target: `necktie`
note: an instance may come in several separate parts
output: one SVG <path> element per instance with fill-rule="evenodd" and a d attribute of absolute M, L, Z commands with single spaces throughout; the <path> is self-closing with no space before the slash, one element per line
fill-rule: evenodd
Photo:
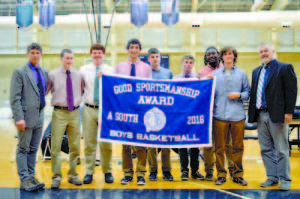
<path fill-rule="evenodd" d="M 71 111 L 73 111 L 74 107 L 73 91 L 72 84 L 71 74 L 70 70 L 66 70 L 67 77 L 66 82 L 67 99 L 68 110 Z"/>
<path fill-rule="evenodd" d="M 45 106 L 46 102 L 45 101 L 45 91 L 43 86 L 41 74 L 38 67 L 35 67 L 36 73 L 37 71 L 38 82 L 37 86 L 38 86 L 40 97 L 40 110 L 42 110 Z"/>
<path fill-rule="evenodd" d="M 96 72 L 94 86 L 94 98 L 93 100 L 95 105 L 98 105 L 99 103 L 99 80 L 97 76 L 98 72 L 100 71 L 100 67 L 96 67 Z"/>
<path fill-rule="evenodd" d="M 136 72 L 135 65 L 134 63 L 132 64 L 131 65 L 131 69 L 130 76 L 136 76 Z"/>
<path fill-rule="evenodd" d="M 190 75 L 185 75 L 185 78 L 190 78 Z"/>
<path fill-rule="evenodd" d="M 264 84 L 265 74 L 266 70 L 264 66 L 261 70 L 261 72 L 259 78 L 257 90 L 256 103 L 256 107 L 257 109 L 261 108 L 262 104 L 262 93 Z"/>

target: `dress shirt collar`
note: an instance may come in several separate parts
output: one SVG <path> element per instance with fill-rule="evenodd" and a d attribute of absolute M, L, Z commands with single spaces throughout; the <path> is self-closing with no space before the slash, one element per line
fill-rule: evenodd
<path fill-rule="evenodd" d="M 135 62 L 132 62 L 130 58 L 128 58 L 128 62 L 131 64 L 135 64 L 136 65 L 140 63 L 141 61 L 139 57 Z"/>
<path fill-rule="evenodd" d="M 237 67 L 234 65 L 233 66 L 231 69 L 231 71 L 235 71 Z M 223 65 L 222 68 L 222 72 L 225 72 L 226 70 L 225 65 Z"/>
<path fill-rule="evenodd" d="M 61 71 L 61 72 L 66 74 L 66 70 L 68 69 L 65 69 L 62 65 L 60 69 Z M 71 67 L 67 70 L 70 70 L 71 74 L 74 70 L 73 67 Z"/>
<path fill-rule="evenodd" d="M 28 60 L 28 63 L 27 63 L 31 70 L 35 70 L 36 66 L 39 70 L 40 68 L 40 66 L 39 65 L 35 66 L 30 62 Z"/>
<path fill-rule="evenodd" d="M 272 60 L 268 63 L 265 65 L 266 64 L 261 65 L 266 69 L 268 69 L 270 65 L 270 68 L 276 61 L 276 59 L 274 59 Z"/>

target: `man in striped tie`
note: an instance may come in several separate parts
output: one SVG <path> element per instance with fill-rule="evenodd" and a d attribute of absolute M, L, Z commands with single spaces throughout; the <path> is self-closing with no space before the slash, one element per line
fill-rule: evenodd
<path fill-rule="evenodd" d="M 297 95 L 297 79 L 292 65 L 279 62 L 275 59 L 273 44 L 263 43 L 259 48 L 259 53 L 262 65 L 253 70 L 252 77 L 252 83 L 250 97 L 248 119 L 248 123 L 258 122 L 258 137 L 261 150 L 261 154 L 267 174 L 267 180 L 259 185 L 262 187 L 268 187 L 277 185 L 280 182 L 279 190 L 289 190 L 291 182 L 289 154 L 288 131 L 288 125 L 291 121 L 295 106 Z"/>

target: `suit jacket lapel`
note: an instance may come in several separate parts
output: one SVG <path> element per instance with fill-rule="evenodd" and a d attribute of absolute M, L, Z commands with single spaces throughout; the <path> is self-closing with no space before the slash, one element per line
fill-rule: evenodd
<path fill-rule="evenodd" d="M 28 65 L 26 65 L 25 68 L 26 74 L 30 80 L 30 81 L 32 85 L 32 86 L 38 95 L 39 95 L 39 91 L 35 80 L 31 71 Z"/>
<path fill-rule="evenodd" d="M 255 89 L 255 93 L 257 93 L 257 88 L 259 79 L 260 73 L 262 69 L 262 66 L 260 66 L 260 67 L 257 71 L 257 73 L 255 79 L 255 83 L 254 87 Z"/>

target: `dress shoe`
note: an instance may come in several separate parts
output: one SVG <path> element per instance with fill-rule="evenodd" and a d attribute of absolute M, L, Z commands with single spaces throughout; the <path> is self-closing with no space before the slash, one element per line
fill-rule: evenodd
<path fill-rule="evenodd" d="M 114 181 L 114 177 L 113 179 L 112 173 L 105 173 L 105 183 L 113 183 Z"/>
<path fill-rule="evenodd" d="M 39 190 L 40 190 L 44 189 L 45 185 L 45 184 L 40 182 L 34 177 L 31 179 L 33 184 L 36 185 Z"/>
<path fill-rule="evenodd" d="M 21 183 L 20 189 L 27 192 L 31 192 L 38 191 L 38 189 L 37 185 L 33 184 L 32 180 L 30 179 L 23 181 Z"/>
<path fill-rule="evenodd" d="M 86 174 L 84 177 L 83 183 L 86 184 L 91 184 L 93 180 L 93 175 L 89 174 Z"/>

